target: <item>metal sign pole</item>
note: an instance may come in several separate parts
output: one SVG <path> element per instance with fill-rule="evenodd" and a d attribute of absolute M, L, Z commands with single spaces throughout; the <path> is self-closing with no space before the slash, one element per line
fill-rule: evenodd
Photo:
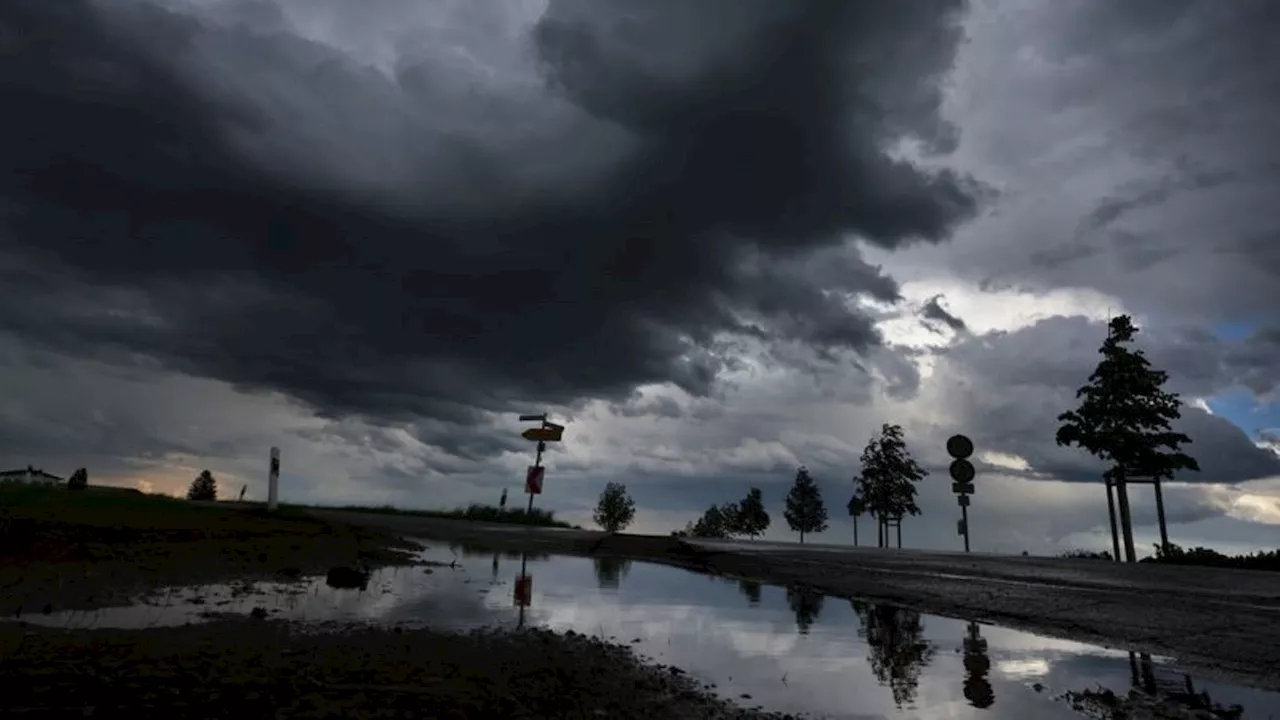
<path fill-rule="evenodd" d="M 542 484 L 545 474 L 542 470 L 542 456 L 546 449 L 546 442 L 559 442 L 562 438 L 564 426 L 549 421 L 547 412 L 541 414 L 521 415 L 519 419 L 523 422 L 535 421 L 540 423 L 539 427 L 525 430 L 522 435 L 525 439 L 537 442 L 534 466 L 529 469 L 529 473 L 526 477 L 526 491 L 529 495 L 527 513 L 531 514 L 533 507 L 534 495 L 541 492 Z"/>
<path fill-rule="evenodd" d="M 974 491 L 973 483 L 977 471 L 968 459 L 974 452 L 973 442 L 966 436 L 957 434 L 948 439 L 946 443 L 946 449 L 953 459 L 948 471 L 953 481 L 952 488 L 956 494 L 961 511 L 961 519 L 958 525 L 958 534 L 964 535 L 964 552 L 970 552 L 970 536 L 967 509 L 970 502 L 970 496 Z"/>
<path fill-rule="evenodd" d="M 534 468 L 540 468 L 543 453 L 545 449 L 545 442 L 539 441 L 537 445 Z M 526 489 L 528 492 L 529 497 L 528 501 L 527 514 L 531 514 L 535 494 L 532 487 Z"/>

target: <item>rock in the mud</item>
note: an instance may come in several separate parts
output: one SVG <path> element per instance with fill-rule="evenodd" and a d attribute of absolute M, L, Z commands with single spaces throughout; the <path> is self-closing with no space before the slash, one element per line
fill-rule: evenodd
<path fill-rule="evenodd" d="M 368 588 L 369 574 L 358 569 L 346 566 L 340 566 L 329 569 L 326 578 L 326 583 L 329 587 L 341 589 L 357 589 L 364 590 Z"/>

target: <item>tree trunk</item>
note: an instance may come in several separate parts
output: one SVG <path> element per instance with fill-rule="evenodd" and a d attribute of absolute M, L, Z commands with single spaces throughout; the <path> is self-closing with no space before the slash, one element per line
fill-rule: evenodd
<path fill-rule="evenodd" d="M 800 545 L 804 543 L 804 535 L 805 535 L 804 531 L 800 531 L 799 538 Z"/>
<path fill-rule="evenodd" d="M 1121 562 L 1121 557 L 1120 546 L 1113 486 L 1112 482 L 1104 477 L 1104 484 L 1106 488 L 1110 527 L 1113 544 L 1113 561 L 1117 562 Z"/>
<path fill-rule="evenodd" d="M 1132 522 L 1126 480 L 1124 471 L 1120 470 L 1117 474 L 1116 490 L 1125 550 L 1126 562 L 1132 563 L 1136 562 L 1136 555 L 1134 545 Z"/>
<path fill-rule="evenodd" d="M 856 548 L 859 544 L 858 537 L 858 522 L 857 515 L 853 515 L 853 530 L 854 544 Z"/>
<path fill-rule="evenodd" d="M 1154 478 L 1154 486 L 1155 498 L 1157 506 L 1157 514 L 1161 540 L 1161 546 L 1162 554 L 1167 557 L 1169 553 L 1169 544 L 1166 519 L 1160 477 Z"/>
<path fill-rule="evenodd" d="M 902 542 L 901 517 L 899 517 L 896 524 L 897 542 L 897 548 L 900 549 L 902 548 Z"/>

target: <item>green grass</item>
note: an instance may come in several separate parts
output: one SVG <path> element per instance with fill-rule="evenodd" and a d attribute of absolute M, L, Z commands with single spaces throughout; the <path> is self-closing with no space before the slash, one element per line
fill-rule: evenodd
<path fill-rule="evenodd" d="M 107 528 L 133 528 L 159 531 L 212 528 L 231 529 L 251 525 L 262 531 L 295 527 L 301 522 L 320 525 L 325 523 L 300 511 L 273 512 L 268 518 L 250 518 L 254 515 L 266 515 L 265 509 L 237 510 L 211 503 L 195 503 L 168 495 L 147 493 L 125 488 L 91 486 L 80 491 L 72 491 L 62 485 L 45 486 L 20 483 L 0 483 L 0 524 L 11 529 L 14 523 L 55 523 L 59 525 Z"/>
<path fill-rule="evenodd" d="M 80 524 L 149 524 L 159 517 L 166 518 L 165 524 L 183 523 L 233 511 L 232 506 L 249 505 L 249 509 L 235 508 L 236 514 L 268 515 L 263 502 L 239 503 L 230 499 L 214 503 L 196 503 L 168 495 L 143 493 L 134 489 L 93 486 L 77 492 L 60 485 L 48 486 L 19 483 L 0 483 L 0 512 Z M 553 511 L 536 508 L 529 512 L 522 508 L 506 509 L 479 504 L 451 509 L 423 509 L 401 508 L 389 505 L 373 506 L 354 505 L 330 506 L 281 503 L 277 511 L 269 516 L 284 521 L 316 520 L 307 515 L 308 509 L 328 509 L 558 528 L 576 527 L 556 518 Z"/>
<path fill-rule="evenodd" d="M 399 508 L 391 505 L 371 506 L 351 505 L 337 506 L 329 509 L 386 514 L 403 515 L 484 522 L 513 524 L 544 527 L 571 528 L 569 523 L 556 519 L 553 511 L 534 508 L 529 512 L 524 509 L 505 509 L 479 504 L 472 504 L 464 508 L 444 509 L 435 510 Z M 310 506 L 318 508 L 322 506 Z"/>

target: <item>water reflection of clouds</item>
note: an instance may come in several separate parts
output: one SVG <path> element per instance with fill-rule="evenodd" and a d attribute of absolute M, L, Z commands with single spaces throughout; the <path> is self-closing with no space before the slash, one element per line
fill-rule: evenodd
<path fill-rule="evenodd" d="M 612 637 L 624 644 L 640 638 L 635 649 L 661 662 L 677 666 L 745 704 L 759 703 L 772 710 L 825 714 L 832 717 L 1002 718 L 1006 719 L 1076 717 L 1064 704 L 1049 701 L 1060 692 L 1103 686 L 1123 695 L 1130 689 L 1129 654 L 1077 643 L 835 598 L 815 602 L 800 591 L 691 574 L 669 567 L 586 558 L 524 559 L 510 553 L 501 556 L 436 546 L 424 556 L 442 565 L 375 572 L 366 591 L 328 589 L 322 579 L 292 586 L 264 586 L 266 594 L 219 596 L 232 588 L 165 593 L 155 606 L 120 608 L 68 617 L 44 616 L 43 623 L 70 627 L 175 625 L 206 609 L 245 614 L 256 606 L 273 610 L 272 616 L 314 621 L 329 620 L 425 624 L 457 630 L 496 624 L 515 626 L 521 613 L 514 607 L 514 580 L 524 569 L 532 578 L 532 606 L 524 611 L 525 623 Z M 1278 708 L 1274 695 L 1201 683 L 1221 703 L 1237 702 L 1264 717 Z M 209 604 L 193 605 L 186 601 L 203 591 Z M 1031 688 L 1036 682 L 1048 688 L 1041 694 Z"/>

